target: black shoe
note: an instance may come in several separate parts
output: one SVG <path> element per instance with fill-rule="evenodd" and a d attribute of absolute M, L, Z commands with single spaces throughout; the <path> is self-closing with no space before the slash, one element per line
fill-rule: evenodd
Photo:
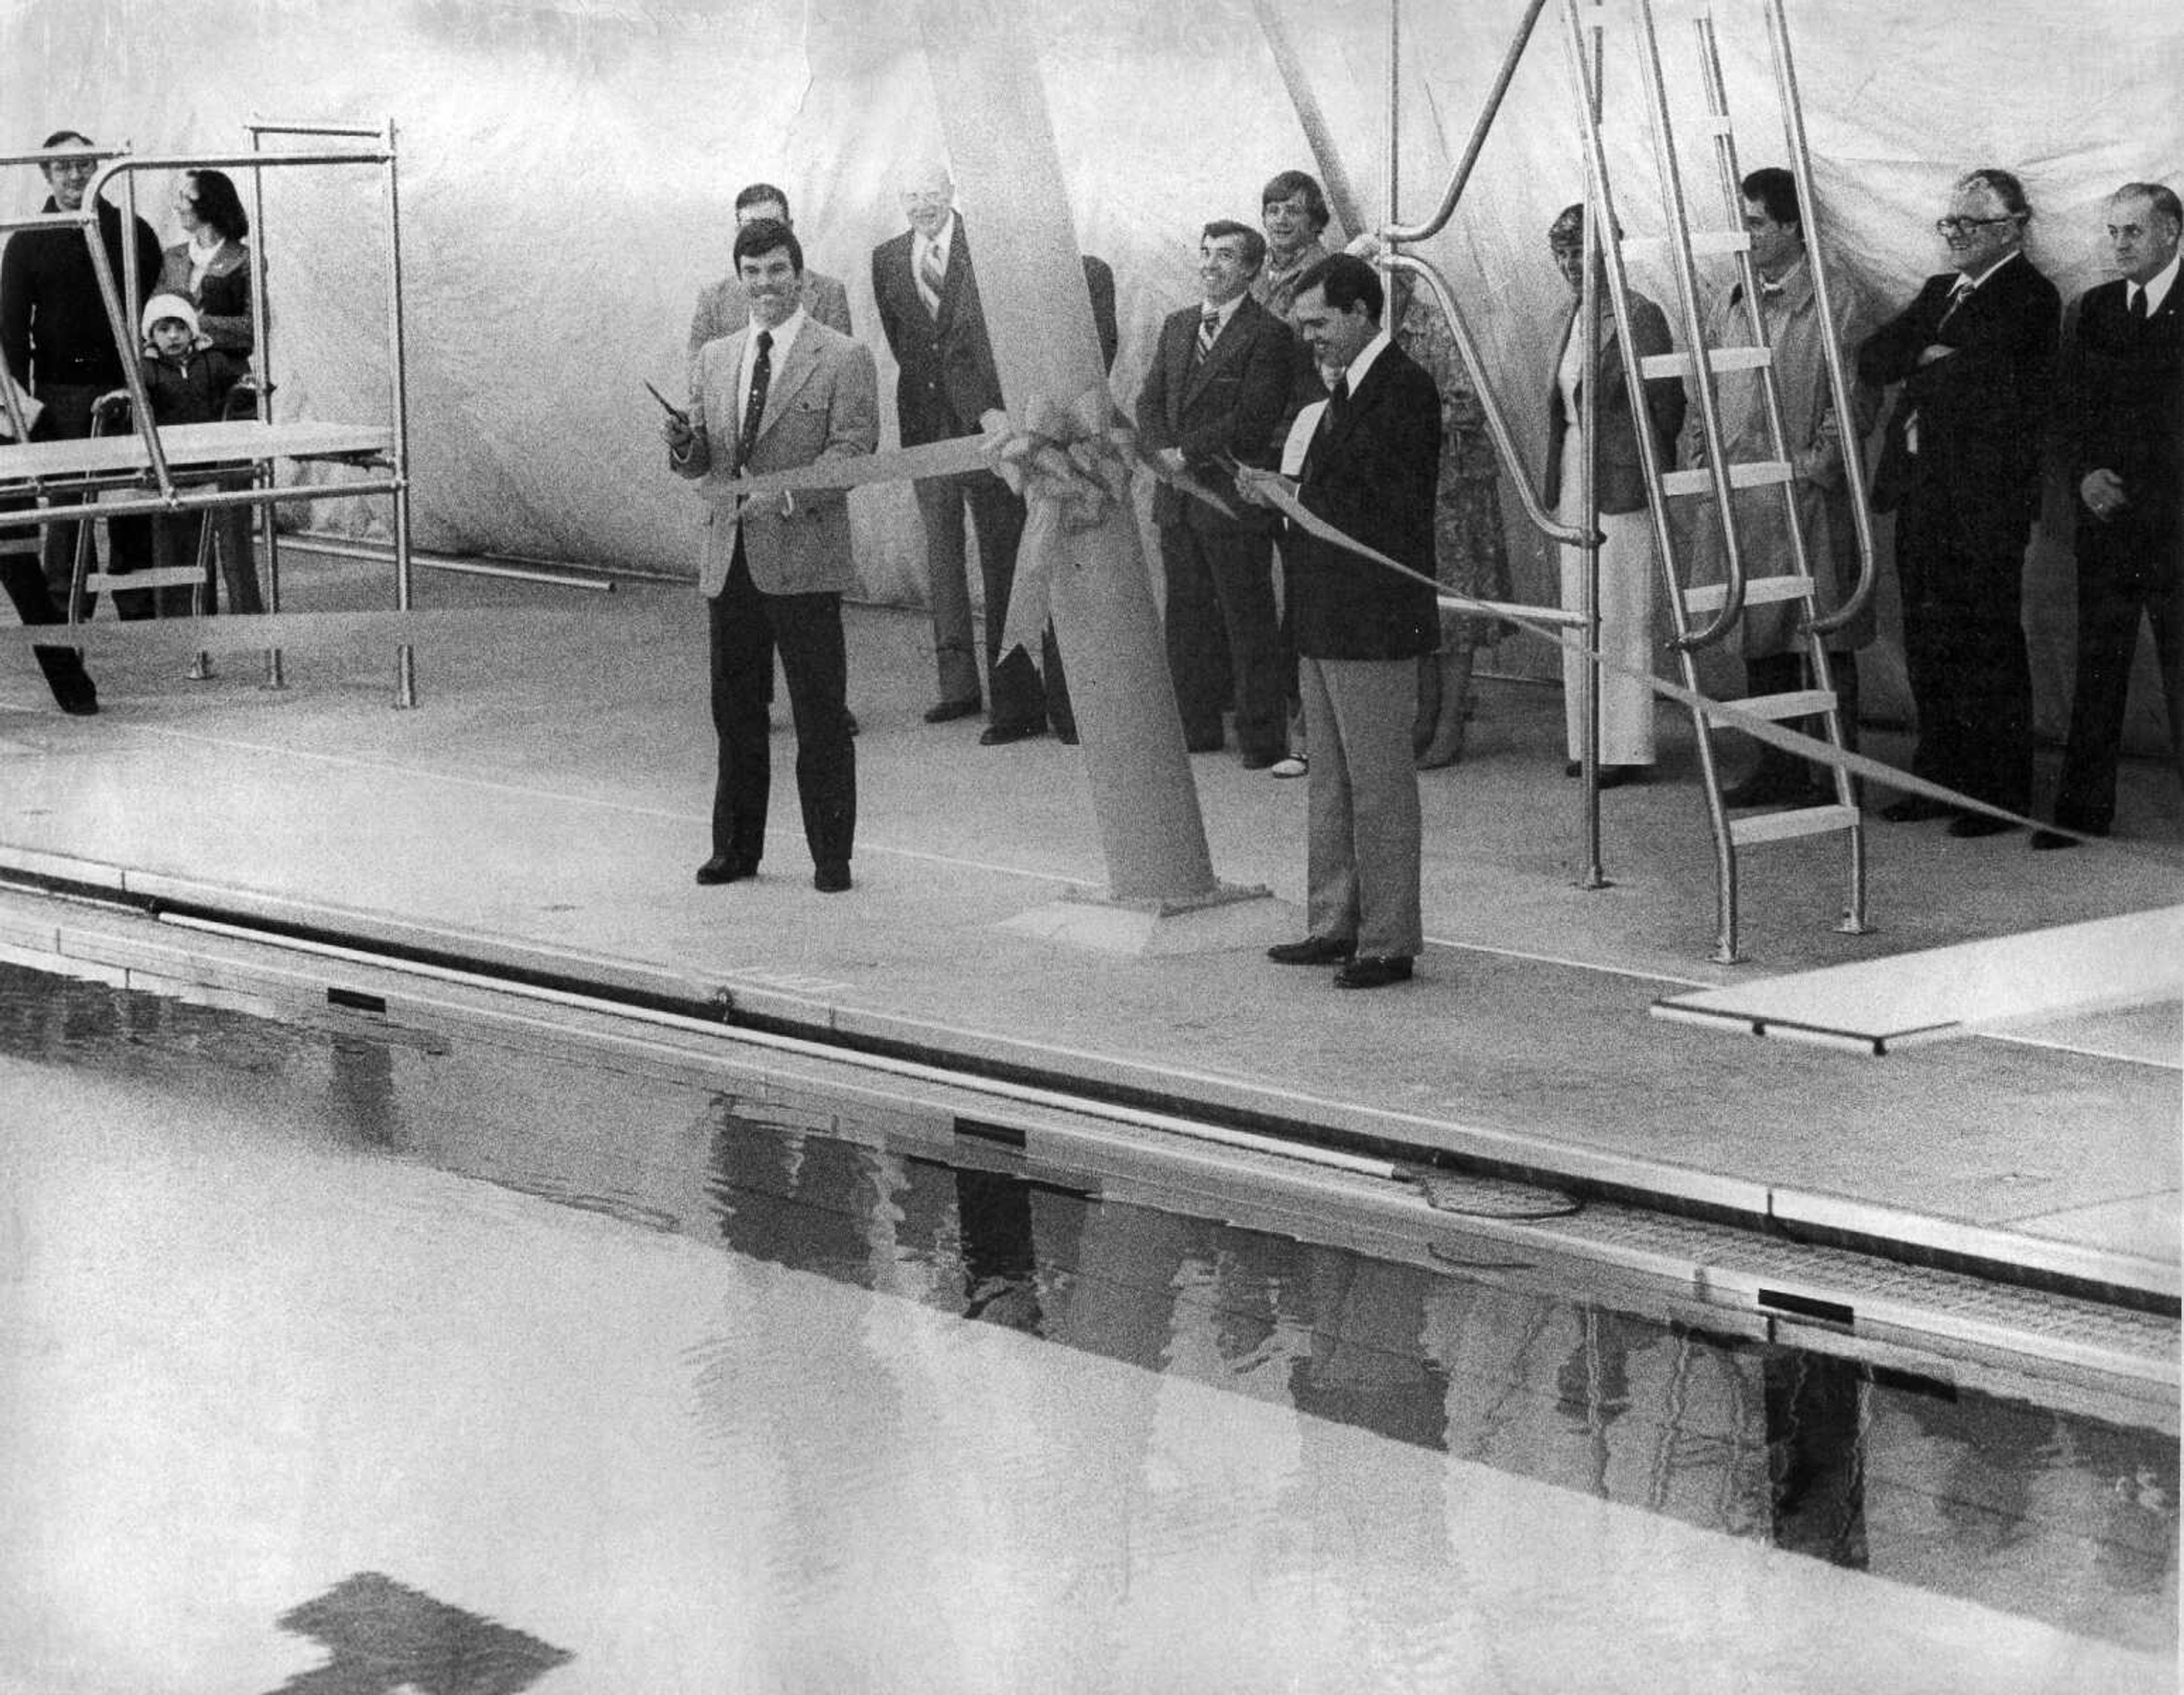
<path fill-rule="evenodd" d="M 1622 786 L 1647 784 L 1652 781 L 1653 767 L 1643 764 L 1602 764 L 1597 770 L 1597 786 L 1602 791 Z"/>
<path fill-rule="evenodd" d="M 1223 737 L 1218 734 L 1210 738 L 1186 738 L 1186 752 L 1192 754 L 1212 753 L 1222 751 L 1225 744 Z"/>
<path fill-rule="evenodd" d="M 2042 829 L 2035 831 L 2030 838 L 2030 848 L 2036 851 L 2048 851 L 2073 848 L 2081 845 L 2075 836 L 2049 829 Z"/>
<path fill-rule="evenodd" d="M 988 747 L 1001 746 L 1042 736 L 1046 733 L 1046 725 L 1042 722 L 1035 720 L 1013 725 L 992 725 L 979 736 L 979 745 Z"/>
<path fill-rule="evenodd" d="M 2020 826 L 2014 822 L 1986 814 L 1966 812 L 1959 814 L 1947 826 L 1947 834 L 1953 837 L 1970 839 L 1985 837 L 2016 830 Z"/>
<path fill-rule="evenodd" d="M 1562 773 L 1565 778 L 1577 778 L 1582 775 L 1582 763 L 1574 759 L 1566 762 Z"/>
<path fill-rule="evenodd" d="M 1371 989 L 1410 981 L 1413 974 L 1413 960 L 1408 956 L 1361 956 L 1343 965 L 1334 975 L 1334 986 L 1345 989 Z"/>
<path fill-rule="evenodd" d="M 1053 726 L 1053 732 L 1057 742 L 1065 746 L 1078 746 L 1081 738 L 1073 721 L 1066 725 L 1057 724 Z"/>
<path fill-rule="evenodd" d="M 1879 815 L 1888 823 L 1914 823 L 1956 815 L 1956 809 L 1947 803 L 1913 794 L 1881 809 Z"/>
<path fill-rule="evenodd" d="M 86 690 L 80 693 L 74 693 L 56 698 L 58 709 L 65 714 L 77 716 L 96 715 L 100 709 L 95 691 Z"/>
<path fill-rule="evenodd" d="M 1729 810 L 1808 803 L 1813 786 L 1801 770 L 1771 767 L 1763 763 L 1747 777 L 1722 792 L 1722 803 Z"/>
<path fill-rule="evenodd" d="M 831 893 L 848 891 L 853 886 L 850 864 L 846 859 L 820 862 L 816 867 L 813 878 L 813 887 L 819 892 Z"/>
<path fill-rule="evenodd" d="M 715 886 L 754 878 L 756 873 L 755 864 L 736 855 L 716 854 L 702 864 L 695 874 L 695 881 L 701 886 Z"/>
<path fill-rule="evenodd" d="M 861 730 L 855 714 L 845 710 L 844 715 L 848 734 L 852 736 L 856 736 Z"/>
<path fill-rule="evenodd" d="M 1355 956 L 1355 940 L 1308 936 L 1301 941 L 1273 945 L 1267 951 L 1269 959 L 1285 964 L 1315 965 L 1351 961 Z"/>
<path fill-rule="evenodd" d="M 962 700 L 940 702 L 927 709 L 923 714 L 923 721 L 929 725 L 935 725 L 976 715 L 983 709 L 981 697 L 974 695 Z"/>

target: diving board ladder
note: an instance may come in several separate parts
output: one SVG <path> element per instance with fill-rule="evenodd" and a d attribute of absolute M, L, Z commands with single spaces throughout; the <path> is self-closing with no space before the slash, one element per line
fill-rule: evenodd
<path fill-rule="evenodd" d="M 1669 469 L 1650 428 L 1636 430 L 1659 565 L 1666 584 L 1680 681 L 1694 697 L 1700 692 L 1694 653 L 1736 633 L 1747 608 L 1769 603 L 1794 604 L 1811 687 L 1725 703 L 1768 721 L 1817 720 L 1822 739 L 1839 751 L 1845 744 L 1825 636 L 1861 612 L 1874 587 L 1873 550 L 1855 429 L 1847 431 L 1844 458 L 1862 563 L 1858 589 L 1837 609 L 1819 608 L 1797 502 L 1780 395 L 1759 308 L 1759 291 L 1741 219 L 1741 179 L 1713 19 L 1717 6 L 1765 11 L 1789 165 L 1796 181 L 1836 417 L 1855 417 L 1824 269 L 1808 157 L 1781 0 L 1564 0 L 1567 44 L 1580 107 L 1588 176 L 1585 324 L 1596 320 L 1590 298 L 1596 286 L 1591 254 L 1597 249 L 1618 333 L 1626 384 L 1637 416 L 1646 380 L 1681 379 L 1699 421 L 1708 459 L 1703 469 Z M 1717 871 L 1716 962 L 1738 961 L 1738 869 L 1742 849 L 1817 835 L 1840 835 L 1846 856 L 1846 896 L 1836 928 L 1845 934 L 1866 933 L 1865 838 L 1858 797 L 1847 770 L 1834 767 L 1832 803 L 1730 818 L 1724 803 L 1711 714 L 1697 709 L 1693 720 Z M 1644 92 L 1669 233 L 1665 237 L 1623 238 L 1602 138 L 1605 36 L 1626 31 Z M 1692 23 L 1705 109 L 1693 115 L 1693 132 L 1711 138 L 1728 227 L 1696 227 L 1679 154 L 1657 18 L 1666 12 Z M 1664 248 L 1676 281 L 1685 350 L 1641 358 L 1635 352 L 1625 258 Z M 1730 464 L 1725 455 L 1715 379 L 1730 370 L 1757 372 L 1773 452 L 1766 460 Z M 1749 575 L 1737 531 L 1734 489 L 1779 489 L 1791 554 L 1787 574 Z M 1734 259 L 1753 345 L 1694 353 L 1707 347 L 1696 260 L 1702 256 Z M 1724 582 L 1685 586 L 1670 502 L 1707 498 L 1722 532 Z"/>

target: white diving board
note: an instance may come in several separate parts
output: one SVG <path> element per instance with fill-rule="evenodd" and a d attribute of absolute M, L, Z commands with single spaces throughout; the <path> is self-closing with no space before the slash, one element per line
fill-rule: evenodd
<path fill-rule="evenodd" d="M 394 432 L 388 426 L 306 421 L 270 424 L 245 420 L 160 426 L 157 433 L 169 466 L 175 469 L 281 459 L 350 459 L 392 454 Z M 105 436 L 0 445 L 0 486 L 41 480 L 58 481 L 150 472 L 150 452 L 140 435 L 133 431 Z"/>
<path fill-rule="evenodd" d="M 1931 949 L 1663 998 L 1650 1009 L 1658 1018 L 1880 1055 L 1895 1048 L 1957 1037 L 2003 1022 L 2175 1001 L 2184 991 L 2184 905 Z"/>

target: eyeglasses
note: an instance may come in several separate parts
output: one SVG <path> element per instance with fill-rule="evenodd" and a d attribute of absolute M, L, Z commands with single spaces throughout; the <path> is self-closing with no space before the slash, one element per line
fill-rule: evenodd
<path fill-rule="evenodd" d="M 1945 217 L 1936 220 L 1934 226 L 1936 232 L 1944 236 L 1970 233 L 1975 229 L 2017 221 L 2017 214 L 2006 214 L 2002 216 L 1985 218 Z"/>

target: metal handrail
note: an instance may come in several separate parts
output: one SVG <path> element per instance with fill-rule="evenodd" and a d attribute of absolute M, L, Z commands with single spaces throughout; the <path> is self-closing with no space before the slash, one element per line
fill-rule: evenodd
<path fill-rule="evenodd" d="M 1483 358 L 1450 286 L 1432 263 L 1412 253 L 1384 253 L 1378 262 L 1385 268 L 1423 277 L 1446 317 L 1458 352 L 1478 397 L 1489 434 L 1509 470 L 1527 519 L 1542 534 L 1565 545 L 1583 546 L 1593 532 L 1566 525 L 1547 514 L 1540 503 L 1505 414 L 1485 377 Z"/>
<path fill-rule="evenodd" d="M 1388 242 L 1414 242 L 1429 239 L 1445 227 L 1452 216 L 1532 35 L 1535 24 L 1549 0 L 1530 0 L 1497 76 L 1435 212 L 1424 223 L 1411 225 L 1389 225 L 1379 233 Z"/>
<path fill-rule="evenodd" d="M 1824 354 L 1842 446 L 1842 459 L 1859 559 L 1858 580 L 1852 592 L 1835 612 L 1814 614 L 1811 628 L 1823 635 L 1839 630 L 1858 616 L 1870 603 L 1877 585 L 1877 563 L 1864 465 L 1864 444 L 1855 405 L 1855 394 L 1833 334 L 1824 336 Z M 1821 255 L 1823 243 L 1818 220 L 1819 202 L 1811 178 L 1808 142 L 1781 0 L 1768 0 L 1767 13 L 1770 45 L 1783 110 L 1791 166 L 1796 182 L 1816 297 L 1824 323 L 1832 330 L 1836 322 Z"/>
<path fill-rule="evenodd" d="M 1670 237 L 1667 244 L 1674 268 L 1691 361 L 1693 380 L 1686 386 L 1697 401 L 1711 481 L 1722 513 L 1726 577 L 1724 603 L 1710 621 L 1696 631 L 1680 631 L 1675 642 L 1686 651 L 1715 644 L 1725 637 L 1742 614 L 1746 585 L 1744 565 L 1733 520 L 1733 490 L 1720 425 L 1714 375 L 1706 353 L 1688 208 L 1678 161 L 1652 0 L 1637 0 L 1646 93 L 1669 215 Z M 1658 531 L 1663 542 L 1663 562 L 1674 582 L 1674 549 L 1656 455 L 1641 431 Z M 1634 425 L 1645 405 L 1641 360 L 1626 335 L 1623 353 L 1631 387 Z"/>

